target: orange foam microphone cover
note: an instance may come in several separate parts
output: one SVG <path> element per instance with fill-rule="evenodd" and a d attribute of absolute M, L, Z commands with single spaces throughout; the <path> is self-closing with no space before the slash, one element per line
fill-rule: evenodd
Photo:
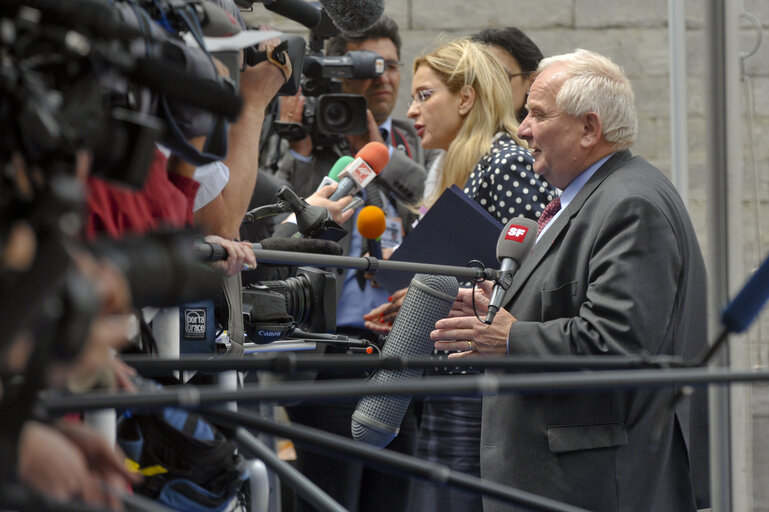
<path fill-rule="evenodd" d="M 374 240 L 379 238 L 384 232 L 386 228 L 386 224 L 385 215 L 382 209 L 376 206 L 371 205 L 362 208 L 358 215 L 357 222 L 357 227 L 359 232 L 364 238 Z"/>
<path fill-rule="evenodd" d="M 375 173 L 379 174 L 389 161 L 389 150 L 384 144 L 375 141 L 368 143 L 361 148 L 356 155 L 356 158 L 360 158 L 366 162 L 372 169 Z"/>

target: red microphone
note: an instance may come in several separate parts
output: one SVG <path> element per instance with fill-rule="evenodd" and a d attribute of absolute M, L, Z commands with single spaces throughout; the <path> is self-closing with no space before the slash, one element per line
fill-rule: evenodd
<path fill-rule="evenodd" d="M 339 186 L 329 199 L 335 201 L 359 191 L 369 184 L 382 170 L 387 164 L 389 160 L 389 150 L 385 145 L 379 142 L 370 142 L 363 147 L 357 154 L 355 159 L 342 170 L 338 175 Z"/>

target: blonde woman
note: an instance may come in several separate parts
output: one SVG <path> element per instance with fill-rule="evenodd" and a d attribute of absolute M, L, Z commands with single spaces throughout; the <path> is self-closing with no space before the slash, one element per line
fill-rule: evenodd
<path fill-rule="evenodd" d="M 526 217 L 536 220 L 547 203 L 555 197 L 557 191 L 532 171 L 532 156 L 516 134 L 518 125 L 509 74 L 487 45 L 466 39 L 446 44 L 414 60 L 411 103 L 407 114 L 413 121 L 424 148 L 443 149 L 445 154 L 435 187 L 423 203 L 428 209 L 446 188 L 455 184 L 503 224 L 515 217 Z M 417 456 L 445 464 L 465 473 L 480 475 L 480 433 L 481 399 L 477 397 L 437 397 L 424 400 L 417 452 Z M 416 482 L 412 486 L 409 510 L 429 511 L 480 510 L 481 502 L 477 495 Z M 399 308 L 403 290 L 396 293 L 392 302 L 370 312 L 366 317 L 368 328 L 386 331 Z"/>

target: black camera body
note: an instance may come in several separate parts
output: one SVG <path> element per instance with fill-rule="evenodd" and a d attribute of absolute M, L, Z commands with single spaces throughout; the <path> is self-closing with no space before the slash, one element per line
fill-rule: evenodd
<path fill-rule="evenodd" d="M 333 273 L 310 267 L 299 267 L 296 276 L 281 281 L 263 281 L 243 288 L 243 311 L 245 330 L 250 341 L 260 344 L 270 343 L 289 336 L 294 329 L 298 328 L 317 333 L 333 333 L 336 329 L 336 281 Z"/>
<path fill-rule="evenodd" d="M 350 51 L 342 56 L 326 56 L 312 55 L 305 57 L 303 70 L 302 91 L 307 98 L 303 115 L 303 124 L 310 127 L 310 133 L 315 132 L 324 135 L 366 134 L 367 128 L 366 116 L 367 102 L 362 95 L 346 94 L 341 92 L 342 85 L 340 80 L 344 78 L 359 79 L 371 79 L 379 77 L 384 71 L 384 59 L 374 52 L 366 50 Z"/>

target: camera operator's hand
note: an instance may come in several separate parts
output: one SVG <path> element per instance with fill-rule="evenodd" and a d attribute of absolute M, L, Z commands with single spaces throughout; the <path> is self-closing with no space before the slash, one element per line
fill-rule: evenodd
<path fill-rule="evenodd" d="M 279 121 L 285 123 L 297 123 L 301 124 L 303 121 L 303 113 L 306 100 L 300 88 L 296 95 L 292 96 L 283 96 L 279 98 L 280 107 Z M 299 141 L 289 141 L 289 146 L 291 150 L 303 156 L 308 157 L 310 156 L 313 148 L 311 136 L 307 135 Z"/>
<path fill-rule="evenodd" d="M 304 200 L 313 206 L 320 206 L 328 210 L 334 220 L 337 224 L 341 225 L 352 217 L 355 211 L 353 208 L 342 213 L 343 208 L 353 200 L 352 196 L 347 196 L 335 201 L 331 201 L 327 198 L 331 196 L 338 186 L 336 183 L 323 187 Z"/>
<path fill-rule="evenodd" d="M 252 270 L 256 268 L 257 264 L 251 242 L 238 242 L 230 240 L 214 235 L 205 236 L 205 240 L 210 243 L 216 243 L 222 246 L 226 251 L 228 256 L 226 260 L 212 263 L 214 267 L 222 271 L 225 275 L 230 276 L 234 275 L 243 270 Z"/>
<path fill-rule="evenodd" d="M 378 126 L 370 109 L 367 109 L 367 133 L 360 135 L 347 135 L 347 139 L 350 145 L 353 156 L 364 146 L 370 142 L 378 142 L 386 144 L 382 137 Z"/>

